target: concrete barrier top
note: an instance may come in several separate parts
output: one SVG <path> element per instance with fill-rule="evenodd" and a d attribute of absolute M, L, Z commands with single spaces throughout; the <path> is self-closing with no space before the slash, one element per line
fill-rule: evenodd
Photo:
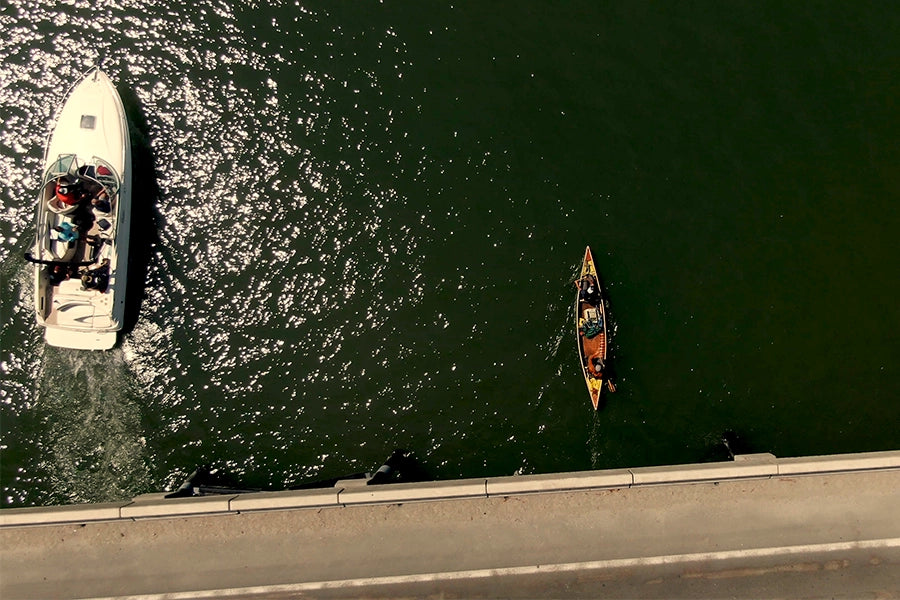
<path fill-rule="evenodd" d="M 709 463 L 685 465 L 673 467 L 648 467 L 632 469 L 633 485 L 695 482 L 717 480 L 777 476 L 777 467 L 775 463 L 771 462 L 749 460 L 720 463 Z"/>
<path fill-rule="evenodd" d="M 229 508 L 234 511 L 272 510 L 298 508 L 320 507 L 327 506 L 339 506 L 338 497 L 340 489 L 332 488 L 319 488 L 307 490 L 295 490 L 271 492 L 261 492 L 249 494 L 242 494 L 232 498 Z"/>
<path fill-rule="evenodd" d="M 791 475 L 815 473 L 887 469 L 900 468 L 900 451 L 879 452 L 801 457 L 778 459 L 777 464 L 779 475 Z"/>
<path fill-rule="evenodd" d="M 633 485 L 633 476 L 631 470 L 625 469 L 593 471 L 525 476 L 513 476 L 487 479 L 487 496 L 503 496 L 516 494 L 588 489 L 627 487 Z"/>
<path fill-rule="evenodd" d="M 121 515 L 120 511 L 122 507 L 132 503 L 131 499 L 120 502 L 93 504 L 84 504 L 26 508 L 14 508 L 0 510 L 0 527 L 7 526 L 78 522 L 119 519 Z"/>
<path fill-rule="evenodd" d="M 165 498 L 165 494 L 148 494 L 135 498 L 134 502 L 121 508 L 121 518 L 141 518 L 230 512 L 229 503 L 236 495 L 209 496 L 176 498 Z"/>
<path fill-rule="evenodd" d="M 339 502 L 344 505 L 357 504 L 384 503 L 397 503 L 469 497 L 487 497 L 485 479 L 470 479 L 466 480 L 372 485 L 356 485 L 347 487 L 341 490 L 338 497 Z"/>

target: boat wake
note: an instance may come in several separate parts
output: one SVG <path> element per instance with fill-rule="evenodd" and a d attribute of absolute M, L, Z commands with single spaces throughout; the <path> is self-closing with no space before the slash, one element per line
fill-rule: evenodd
<path fill-rule="evenodd" d="M 593 417 L 591 423 L 587 443 L 590 456 L 591 468 L 595 470 L 606 468 L 609 463 L 608 458 L 604 456 L 604 450 L 602 438 L 602 422 L 600 418 L 601 411 L 594 411 Z"/>
<path fill-rule="evenodd" d="M 120 349 L 102 353 L 74 351 L 45 346 L 40 376 L 37 384 L 35 409 L 47 427 L 47 434 L 37 442 L 42 455 L 40 466 L 48 478 L 47 484 L 54 501 L 71 503 L 112 501 L 129 498 L 150 488 L 151 476 L 135 386 Z"/>

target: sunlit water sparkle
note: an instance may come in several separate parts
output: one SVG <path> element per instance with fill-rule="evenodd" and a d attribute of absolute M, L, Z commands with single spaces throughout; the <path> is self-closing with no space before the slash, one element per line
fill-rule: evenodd
<path fill-rule="evenodd" d="M 896 416 L 898 309 L 878 298 L 896 286 L 896 214 L 886 210 L 897 194 L 890 111 L 881 105 L 883 78 L 852 79 L 869 56 L 898 56 L 896 43 L 864 12 L 865 34 L 830 42 L 847 22 L 839 12 L 796 10 L 761 23 L 756 14 L 613 8 L 526 3 L 515 10 L 431 3 L 415 6 L 204 0 L 180 7 L 136 0 L 51 2 L 10 0 L 0 10 L 0 240 L 0 312 L 0 473 L 3 506 L 106 500 L 175 487 L 199 464 L 219 465 L 251 486 L 271 487 L 376 468 L 397 446 L 411 449 L 434 478 L 475 477 L 715 459 L 722 430 L 739 429 L 757 450 L 787 454 L 888 448 L 895 431 L 871 426 Z M 65 89 L 93 64 L 102 64 L 146 126 L 134 139 L 152 154 L 155 194 L 144 294 L 136 324 L 109 354 L 71 353 L 45 347 L 31 310 L 31 271 L 25 263 L 44 142 Z M 571 321 L 572 283 L 586 244 L 591 245 L 609 290 L 620 392 L 594 414 L 578 369 Z M 818 325 L 829 318 L 832 284 L 858 318 L 845 355 L 835 354 Z M 820 102 L 827 73 L 842 73 L 861 93 Z M 843 231 L 815 216 L 822 205 L 844 208 Z M 791 38 L 805 24 L 825 33 L 793 48 Z M 831 126 L 831 109 L 860 117 Z M 842 261 L 845 280 L 833 284 L 831 265 Z M 853 253 L 829 249 L 842 238 Z M 810 56 L 833 62 L 823 72 Z M 838 376 L 823 366 L 842 361 Z"/>

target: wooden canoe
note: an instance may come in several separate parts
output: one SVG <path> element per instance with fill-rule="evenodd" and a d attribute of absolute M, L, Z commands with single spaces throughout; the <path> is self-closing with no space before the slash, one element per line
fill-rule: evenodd
<path fill-rule="evenodd" d="M 602 291 L 590 248 L 587 246 L 579 277 L 575 282 L 577 290 L 575 305 L 575 323 L 577 343 L 581 367 L 594 409 L 598 409 L 601 392 L 604 385 L 604 375 L 607 357 L 607 325 Z"/>

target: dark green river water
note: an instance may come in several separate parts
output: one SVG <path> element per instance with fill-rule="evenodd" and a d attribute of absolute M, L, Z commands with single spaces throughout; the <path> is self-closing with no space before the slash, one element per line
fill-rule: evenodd
<path fill-rule="evenodd" d="M 886 2 L 236 2 L 202 0 L 182 6 L 138 0 L 113 3 L 0 0 L 0 318 L 0 506 L 111 500 L 174 487 L 199 464 L 217 465 L 250 486 L 275 487 L 377 468 L 395 447 L 410 449 L 429 478 L 446 479 L 707 461 L 727 458 L 720 439 L 731 431 L 745 451 L 787 456 L 900 449 L 900 209 L 900 9 Z M 137 170 L 136 315 L 116 350 L 91 354 L 45 347 L 31 307 L 31 272 L 21 255 L 29 248 L 43 145 L 67 86 L 98 62 L 118 85 L 131 117 Z M 574 278 L 588 244 L 608 289 L 618 390 L 594 413 L 578 366 L 571 312 Z"/>

